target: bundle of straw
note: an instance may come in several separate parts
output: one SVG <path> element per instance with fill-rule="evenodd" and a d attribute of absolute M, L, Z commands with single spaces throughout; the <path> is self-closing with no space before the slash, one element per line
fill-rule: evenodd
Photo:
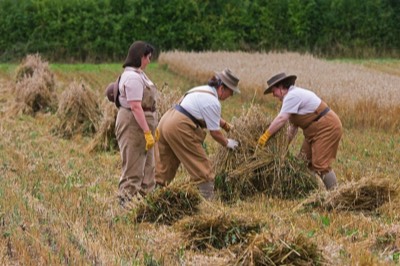
<path fill-rule="evenodd" d="M 191 217 L 190 220 L 183 221 L 179 226 L 187 241 L 186 247 L 193 249 L 202 250 L 209 248 L 213 248 L 220 249 L 247 242 L 249 237 L 250 236 L 260 232 L 265 225 L 266 224 L 254 217 L 250 220 L 248 216 L 228 213 L 218 213 L 216 214 L 213 213 L 209 214 L 204 214 Z"/>
<path fill-rule="evenodd" d="M 201 201 L 201 197 L 196 187 L 191 184 L 182 184 L 178 182 L 175 182 L 166 187 L 157 189 L 152 193 L 146 196 L 144 201 L 140 203 L 136 211 L 136 216 L 135 220 L 138 222 L 144 221 L 161 223 L 170 225 L 176 221 L 181 219 L 185 216 L 192 215 L 198 211 L 198 207 Z"/>
<path fill-rule="evenodd" d="M 332 191 L 320 194 L 316 194 L 301 204 L 304 206 L 320 207 L 327 210 L 333 210 L 331 209 L 346 211 L 372 211 L 389 201 L 393 198 L 397 196 L 399 185 L 388 178 L 377 179 L 372 177 L 365 177 L 357 181 L 349 182 Z"/>
<path fill-rule="evenodd" d="M 56 110 L 57 104 L 57 96 L 53 88 L 49 88 L 46 84 L 46 82 L 42 74 L 41 70 L 36 70 L 32 75 L 21 80 L 16 84 L 14 89 L 15 101 L 11 106 L 8 111 L 11 115 L 22 114 L 26 114 L 33 115 L 40 111 L 49 111 Z"/>
<path fill-rule="evenodd" d="M 266 116 L 260 107 L 256 105 L 252 105 L 248 110 L 244 110 L 241 116 L 233 121 L 234 129 L 229 133 L 228 137 L 238 140 L 240 144 L 238 148 L 234 151 L 230 151 L 224 147 L 219 147 L 213 159 L 216 176 L 216 187 L 219 192 L 222 199 L 228 201 L 233 201 L 251 196 L 257 193 L 265 193 L 272 196 L 283 198 L 293 198 L 302 197 L 308 194 L 318 186 L 315 179 L 308 171 L 305 162 L 292 156 L 288 152 L 288 141 L 286 135 L 286 127 L 278 132 L 270 139 L 265 148 L 256 147 L 258 139 L 268 127 L 269 123 L 272 119 Z"/>
<path fill-rule="evenodd" d="M 90 135 L 96 132 L 98 128 L 98 122 L 101 116 L 99 105 L 97 102 L 97 97 L 87 84 L 81 81 L 81 82 L 74 81 L 62 92 L 57 114 L 56 114 L 59 119 L 58 124 L 53 128 L 53 132 L 65 138 L 69 138 L 78 133 L 85 135 Z"/>
<path fill-rule="evenodd" d="M 272 234 L 264 233 L 265 234 L 256 235 L 251 242 L 242 253 L 238 256 L 239 258 L 236 264 L 245 265 L 301 265 L 322 265 L 327 261 L 319 247 L 301 234 L 296 236 L 286 234 L 282 236 L 278 237 Z"/>
<path fill-rule="evenodd" d="M 115 127 L 116 119 L 118 111 L 114 104 L 106 100 L 102 104 L 103 113 L 102 114 L 102 118 L 99 129 L 96 133 L 95 137 L 89 144 L 87 148 L 88 152 L 97 151 L 108 151 L 119 150 L 118 143 L 116 139 L 115 132 Z"/>
<path fill-rule="evenodd" d="M 9 110 L 10 115 L 25 114 L 33 115 L 37 112 L 42 111 L 55 111 L 57 106 L 57 96 L 55 92 L 55 86 L 54 75 L 50 70 L 47 62 L 42 61 L 41 57 L 37 54 L 35 55 L 28 55 L 17 68 L 16 75 L 16 85 L 11 88 L 11 92 L 15 95 L 15 100 L 10 109 Z"/>
<path fill-rule="evenodd" d="M 45 86 L 51 91 L 53 91 L 55 87 L 55 82 L 53 73 L 49 70 L 48 62 L 42 60 L 41 56 L 38 53 L 33 55 L 27 55 L 22 62 L 17 68 L 15 78 L 17 83 L 25 79 L 32 78 L 35 73 L 39 72 L 41 77 L 44 81 Z"/>

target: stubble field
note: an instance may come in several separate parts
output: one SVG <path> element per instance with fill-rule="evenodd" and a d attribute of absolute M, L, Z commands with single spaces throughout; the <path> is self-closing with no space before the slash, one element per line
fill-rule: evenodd
<path fill-rule="evenodd" d="M 187 245 L 189 241 L 182 232 L 182 224 L 195 217 L 188 217 L 171 225 L 134 221 L 133 213 L 119 207 L 116 197 L 121 161 L 118 151 L 91 152 L 87 149 L 94 137 L 77 134 L 68 140 L 56 135 L 53 130 L 59 119 L 54 111 L 37 113 L 33 116 L 25 114 L 9 114 L 16 97 L 12 92 L 16 85 L 16 65 L 0 65 L 0 228 L 1 232 L 0 251 L 1 265 L 225 265 L 246 264 L 234 247 L 196 249 Z M 398 115 L 400 108 L 400 63 L 396 61 L 327 61 L 300 54 L 192 53 L 169 52 L 161 54 L 158 63 L 151 64 L 145 73 L 161 88 L 183 92 L 195 85 L 204 84 L 213 73 L 229 66 L 240 78 L 241 95 L 235 96 L 223 103 L 223 116 L 229 120 L 240 115 L 242 110 L 253 104 L 260 104 L 267 115 L 273 116 L 279 111 L 279 103 L 270 96 L 262 96 L 262 88 L 270 76 L 282 71 L 298 76 L 297 85 L 316 91 L 339 114 L 344 126 L 344 134 L 334 167 L 341 186 L 365 178 L 390 180 L 394 188 L 399 185 L 400 147 L 400 122 Z M 304 199 L 285 200 L 262 194 L 229 205 L 219 201 L 201 203 L 199 215 L 216 215 L 225 214 L 231 217 L 245 217 L 249 221 L 258 221 L 263 233 L 278 236 L 276 244 L 302 237 L 315 245 L 324 258 L 322 262 L 314 261 L 302 265 L 395 265 L 399 263 L 400 249 L 400 215 L 399 200 L 396 196 L 372 211 L 350 211 L 298 208 Z M 55 92 L 58 97 L 73 80 L 84 81 L 94 93 L 99 105 L 104 105 L 104 86 L 116 78 L 121 70 L 120 64 L 104 65 L 62 65 L 49 63 L 55 79 Z M 296 154 L 302 139 L 300 133 L 289 149 L 291 153 Z M 207 144 L 211 155 L 218 147 L 207 137 Z M 176 180 L 184 180 L 188 177 L 182 169 Z M 291 246 L 293 255 L 302 251 Z"/>

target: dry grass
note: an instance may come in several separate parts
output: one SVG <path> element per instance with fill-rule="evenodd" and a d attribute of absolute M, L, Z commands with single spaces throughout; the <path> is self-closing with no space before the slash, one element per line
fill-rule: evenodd
<path fill-rule="evenodd" d="M 159 88 L 159 94 L 157 103 L 157 107 L 158 119 L 161 119 L 162 115 L 172 107 L 176 104 L 177 104 L 179 100 L 183 95 L 179 90 L 172 88 L 166 83 L 165 82 L 161 88 Z"/>
<path fill-rule="evenodd" d="M 397 90 L 400 82 L 400 76 L 385 73 L 369 68 L 352 64 L 325 61 L 309 55 L 303 55 L 295 53 L 248 53 L 214 52 L 192 53 L 175 51 L 161 54 L 159 60 L 160 64 L 166 64 L 170 70 L 182 74 L 200 82 L 205 82 L 214 72 L 229 66 L 240 79 L 239 87 L 244 91 L 240 96 L 246 100 L 250 100 L 256 92 L 260 99 L 267 100 L 269 96 L 261 96 L 267 80 L 276 73 L 283 72 L 297 75 L 296 85 L 312 90 L 325 100 L 339 115 L 347 126 L 355 126 L 361 128 L 374 127 L 387 129 L 395 132 L 400 130 L 400 123 L 396 116 L 400 111 L 400 95 Z M 362 111 L 362 116 L 353 115 Z"/>
<path fill-rule="evenodd" d="M 286 234 L 281 236 L 266 233 L 264 234 L 256 235 L 241 255 L 240 253 L 238 264 L 243 265 L 297 265 L 301 266 L 312 265 L 325 265 L 326 261 L 322 252 L 322 249 L 315 243 L 314 243 L 302 235 L 294 236 L 290 234 Z"/>
<path fill-rule="evenodd" d="M 373 242 L 372 247 L 372 249 L 382 253 L 386 255 L 389 254 L 400 251 L 400 226 L 398 225 L 394 225 L 387 228 L 385 228 L 378 233 L 376 238 Z"/>
<path fill-rule="evenodd" d="M 389 60 L 369 60 L 365 62 L 361 60 L 360 64 L 366 67 L 374 70 L 392 75 L 400 76 L 400 62 L 397 61 L 399 60 L 393 60 L 387 59 Z"/>

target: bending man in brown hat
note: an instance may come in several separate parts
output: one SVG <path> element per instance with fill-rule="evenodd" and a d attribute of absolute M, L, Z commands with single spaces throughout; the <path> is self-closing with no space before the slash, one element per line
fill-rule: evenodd
<path fill-rule="evenodd" d="M 278 98 L 283 103 L 280 112 L 263 135 L 259 138 L 258 145 L 264 146 L 270 137 L 285 125 L 286 121 L 290 121 L 289 132 L 289 141 L 291 141 L 296 134 L 299 126 L 303 130 L 304 140 L 301 150 L 301 154 L 304 154 L 309 163 L 309 168 L 314 172 L 318 173 L 328 190 L 333 189 L 337 184 L 337 179 L 335 174 L 331 167 L 331 163 L 335 159 L 342 134 L 342 125 L 338 116 L 316 94 L 308 90 L 294 86 L 296 75 L 291 75 L 287 76 L 284 72 L 274 76 L 268 80 L 268 87 L 263 94 L 273 93 L 273 96 Z"/>
<path fill-rule="evenodd" d="M 222 127 L 228 132 L 231 126 L 221 118 L 221 105 L 219 100 L 223 101 L 233 95 L 234 92 L 240 93 L 239 88 L 237 86 L 239 81 L 229 69 L 226 69 L 211 78 L 207 85 L 196 87 L 190 90 L 184 95 L 179 104 L 167 111 L 160 120 L 158 128 L 160 136 L 158 144 L 159 156 L 156 167 L 156 180 L 157 184 L 164 186 L 170 183 L 174 178 L 181 162 L 191 176 L 191 181 L 197 183 L 201 195 L 207 199 L 212 199 L 214 194 L 214 183 L 215 173 L 213 172 L 212 165 L 202 145 L 206 136 L 206 131 L 203 129 L 208 129 L 212 138 L 220 144 L 230 149 L 235 149 L 239 143 L 235 140 L 226 138 L 219 128 Z"/>
<path fill-rule="evenodd" d="M 123 65 L 124 71 L 121 76 L 119 84 L 119 88 L 120 94 L 119 99 L 121 106 L 118 111 L 115 128 L 116 136 L 120 150 L 122 161 L 122 172 L 119 183 L 119 194 L 120 204 L 124 206 L 133 199 L 137 199 L 149 192 L 155 187 L 155 171 L 154 148 L 155 140 L 153 136 L 158 122 L 156 107 L 157 88 L 143 71 L 150 62 L 154 48 L 146 42 L 140 41 L 136 41 L 130 47 L 125 61 Z"/>

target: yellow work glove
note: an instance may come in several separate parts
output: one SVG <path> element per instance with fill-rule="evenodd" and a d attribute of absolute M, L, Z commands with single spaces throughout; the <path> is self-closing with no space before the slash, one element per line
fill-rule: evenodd
<path fill-rule="evenodd" d="M 230 132 L 231 129 L 233 129 L 233 125 L 227 122 L 225 122 L 225 123 L 222 127 L 226 132 Z"/>
<path fill-rule="evenodd" d="M 146 142 L 146 148 L 145 146 L 146 151 L 147 151 L 153 147 L 155 143 L 155 141 L 153 135 L 152 136 L 151 131 L 148 131 L 144 132 L 144 134 Z"/>
<path fill-rule="evenodd" d="M 159 129 L 157 128 L 156 127 L 155 134 L 155 142 L 158 142 L 160 137 Z"/>
<path fill-rule="evenodd" d="M 258 141 L 258 145 L 261 145 L 259 146 L 264 147 L 267 142 L 271 136 L 271 132 L 270 134 L 269 130 L 266 130 L 264 134 L 260 137 Z"/>

